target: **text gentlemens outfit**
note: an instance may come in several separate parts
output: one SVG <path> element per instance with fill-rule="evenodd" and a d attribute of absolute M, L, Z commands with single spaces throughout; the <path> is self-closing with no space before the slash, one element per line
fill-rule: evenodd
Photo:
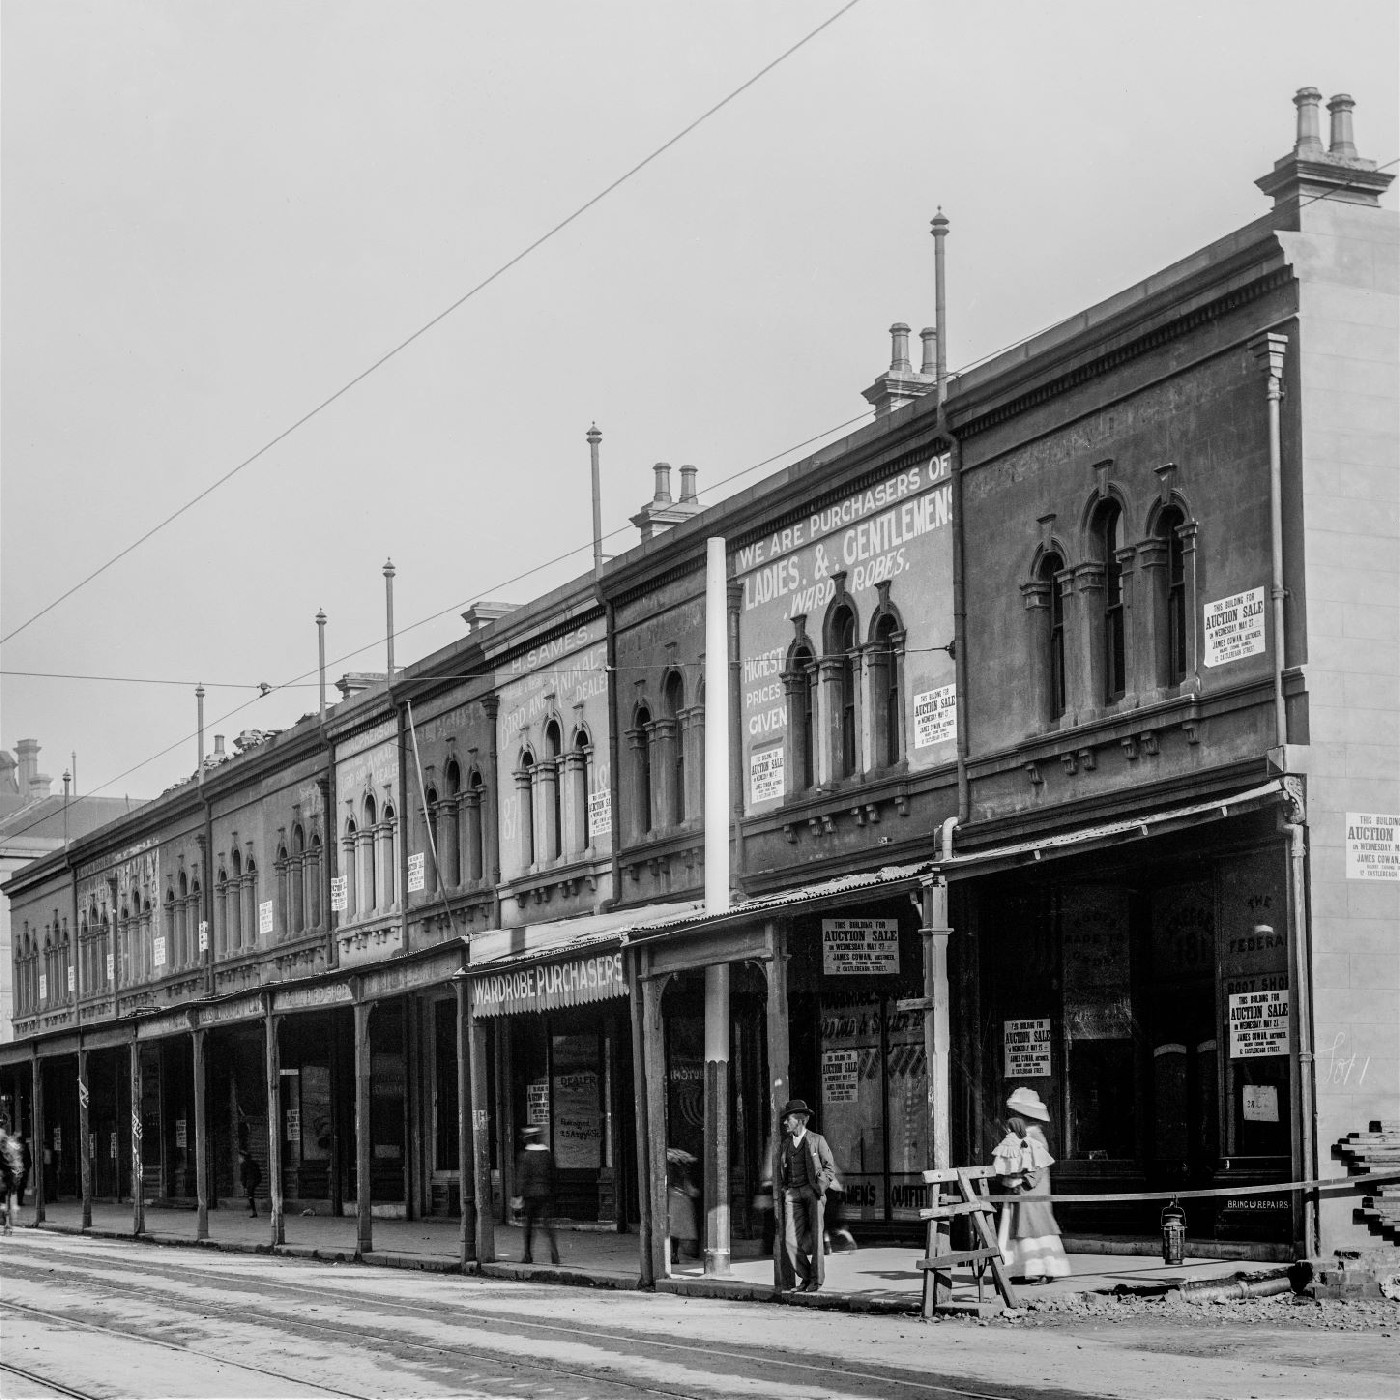
<path fill-rule="evenodd" d="M 799 1139 L 784 1135 L 779 1153 L 779 1177 L 774 1203 L 782 1205 L 785 1270 L 784 1282 L 791 1287 L 794 1279 L 803 1286 L 817 1287 L 824 1281 L 823 1216 L 825 1193 L 836 1176 L 834 1159 L 826 1140 L 815 1132 L 805 1130 Z"/>

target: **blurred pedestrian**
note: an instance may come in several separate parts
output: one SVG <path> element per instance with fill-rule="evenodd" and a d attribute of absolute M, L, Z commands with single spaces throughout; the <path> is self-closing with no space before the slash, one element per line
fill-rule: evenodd
<path fill-rule="evenodd" d="M 844 1223 L 844 1214 L 846 1194 L 844 1185 L 838 1176 L 834 1176 L 828 1188 L 824 1216 L 824 1244 L 826 1253 L 843 1253 L 856 1251 L 859 1247 L 854 1237 Z"/>
<path fill-rule="evenodd" d="M 765 1155 L 760 1164 L 758 1188 L 752 1203 L 760 1222 L 763 1254 L 769 1257 L 773 1255 L 776 1236 L 775 1221 L 775 1202 L 773 1186 L 773 1173 L 779 1145 L 778 1134 L 770 1136 Z"/>
<path fill-rule="evenodd" d="M 1004 1193 L 1017 1196 L 1016 1202 L 1003 1203 L 997 1240 L 1012 1281 L 1038 1284 L 1072 1273 L 1050 1202 L 1052 1157 L 1042 1124 L 1049 1122 L 1049 1112 L 1036 1091 L 1021 1085 L 1008 1098 L 1007 1133 L 995 1150 L 993 1160 Z"/>
<path fill-rule="evenodd" d="M 261 1169 L 246 1147 L 239 1152 L 239 1180 L 248 1203 L 249 1218 L 257 1216 L 256 1203 L 256 1194 L 262 1179 Z"/>
<path fill-rule="evenodd" d="M 804 1100 L 794 1099 L 783 1107 L 780 1118 L 785 1133 L 779 1154 L 775 1201 L 782 1209 L 785 1266 L 784 1283 L 806 1293 L 818 1291 L 824 1281 L 824 1234 L 823 1215 L 827 1191 L 836 1176 L 835 1162 L 825 1138 L 807 1129 L 812 1112 Z"/>
<path fill-rule="evenodd" d="M 524 1218 L 524 1243 L 521 1263 L 532 1263 L 534 1233 L 537 1225 L 548 1241 L 552 1263 L 557 1265 L 560 1261 L 553 1223 L 556 1171 L 553 1153 L 544 1141 L 543 1129 L 536 1123 L 522 1129 L 523 1145 L 517 1161 L 516 1181 Z"/>
<path fill-rule="evenodd" d="M 684 1149 L 673 1147 L 667 1149 L 667 1195 L 668 1235 L 670 1239 L 671 1262 L 676 1263 L 681 1253 L 692 1258 L 699 1257 L 699 1235 L 695 1202 L 700 1193 L 693 1180 L 691 1169 L 696 1161 L 694 1155 Z"/>
<path fill-rule="evenodd" d="M 6 1235 L 12 1233 L 16 1204 L 17 1189 L 23 1173 L 23 1154 L 22 1145 L 18 1139 L 10 1135 L 8 1119 L 0 1117 L 0 1207 L 3 1211 L 4 1220 L 3 1231 Z"/>

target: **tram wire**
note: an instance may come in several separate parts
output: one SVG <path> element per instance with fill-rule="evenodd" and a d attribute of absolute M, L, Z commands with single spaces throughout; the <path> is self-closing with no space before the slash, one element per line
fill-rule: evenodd
<path fill-rule="evenodd" d="M 257 1290 L 313 1298 L 323 1306 L 331 1293 L 339 1306 L 372 1306 L 384 1315 L 394 1312 L 442 1323 L 446 1310 L 450 1322 L 466 1321 L 502 1329 L 513 1328 L 550 1334 L 589 1344 L 611 1343 L 692 1354 L 704 1359 L 718 1358 L 826 1377 L 842 1376 L 858 1382 L 936 1396 L 954 1396 L 961 1400 L 1017 1400 L 1001 1393 L 967 1389 L 875 1370 L 775 1358 L 766 1345 L 747 1350 L 675 1341 L 644 1332 L 604 1331 L 598 1328 L 539 1320 L 524 1314 L 473 1309 L 445 1296 L 440 1307 L 381 1297 L 365 1299 L 338 1289 L 327 1290 L 304 1283 L 258 1278 Z M 351 1324 L 315 1322 L 298 1315 L 296 1325 L 362 1338 L 363 1330 Z M 395 1342 L 439 1352 L 449 1351 L 480 1359 L 471 1349 L 446 1342 L 427 1343 L 396 1336 Z M 104 1279 L 104 1286 L 134 1295 L 164 1299 L 167 1295 L 158 1288 Z M 231 1304 L 223 1307 L 203 1305 L 202 1311 L 247 1319 L 256 1315 Z M 608 1376 L 619 1383 L 645 1393 L 672 1396 L 678 1393 Z M 248 1285 L 236 1276 L 203 1275 L 204 1284 Z M 541 1368 L 596 1382 L 601 1377 L 559 1366 Z M 185 1271 L 178 1266 L 160 1268 L 156 1269 L 174 1284 Z M 274 1322 L 286 1323 L 286 1315 L 267 1313 Z M 529 1365 L 539 1364 L 512 1358 L 510 1364 Z M 342 1280 L 354 1276 L 341 1272 Z M 143 1265 L 146 1274 L 154 1271 Z"/>

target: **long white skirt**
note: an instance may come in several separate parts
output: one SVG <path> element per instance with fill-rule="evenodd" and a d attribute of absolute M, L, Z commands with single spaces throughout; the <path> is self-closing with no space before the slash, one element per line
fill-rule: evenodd
<path fill-rule="evenodd" d="M 1059 1236 L 1053 1234 L 1015 1239 L 1010 1238 L 1011 1207 L 1003 1205 L 1000 1215 L 998 1231 L 998 1244 L 1003 1262 L 1011 1277 L 1032 1279 L 1069 1277 L 1071 1273 L 1071 1267 Z"/>

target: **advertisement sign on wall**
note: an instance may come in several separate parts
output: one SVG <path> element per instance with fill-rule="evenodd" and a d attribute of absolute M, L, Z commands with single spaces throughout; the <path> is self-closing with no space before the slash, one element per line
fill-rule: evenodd
<path fill-rule="evenodd" d="M 1007 1079 L 1049 1077 L 1051 1073 L 1051 1052 L 1050 1023 L 1048 1019 L 1017 1019 L 1004 1021 L 1004 1074 Z"/>
<path fill-rule="evenodd" d="M 1204 604 L 1204 665 L 1214 667 L 1265 652 L 1265 590 L 1261 587 Z"/>
<path fill-rule="evenodd" d="M 898 923 L 895 919 L 877 918 L 822 919 L 823 972 L 828 975 L 871 975 L 899 973 Z"/>
<path fill-rule="evenodd" d="M 1289 994 L 1287 989 L 1269 989 L 1232 994 L 1228 998 L 1228 1013 L 1231 1059 L 1288 1053 L 1289 1009 Z"/>
<path fill-rule="evenodd" d="M 1391 814 L 1350 813 L 1346 813 L 1346 878 L 1351 879 L 1400 880 L 1400 816 Z"/>
<path fill-rule="evenodd" d="M 838 591 L 834 575 L 843 574 L 845 591 L 856 612 L 859 643 L 867 643 L 883 583 L 905 629 L 905 712 L 910 721 L 905 755 L 912 768 L 929 767 L 950 760 L 945 744 L 953 735 L 943 692 L 951 688 L 955 664 L 940 648 L 952 638 L 950 460 L 947 453 L 931 453 L 924 461 L 817 509 L 733 553 L 733 575 L 740 588 L 741 718 L 749 811 L 767 808 L 783 799 L 783 745 L 789 725 L 783 676 L 799 617 L 816 656 L 823 652 L 823 621 Z M 915 717 L 915 696 L 927 702 L 923 717 Z"/>

